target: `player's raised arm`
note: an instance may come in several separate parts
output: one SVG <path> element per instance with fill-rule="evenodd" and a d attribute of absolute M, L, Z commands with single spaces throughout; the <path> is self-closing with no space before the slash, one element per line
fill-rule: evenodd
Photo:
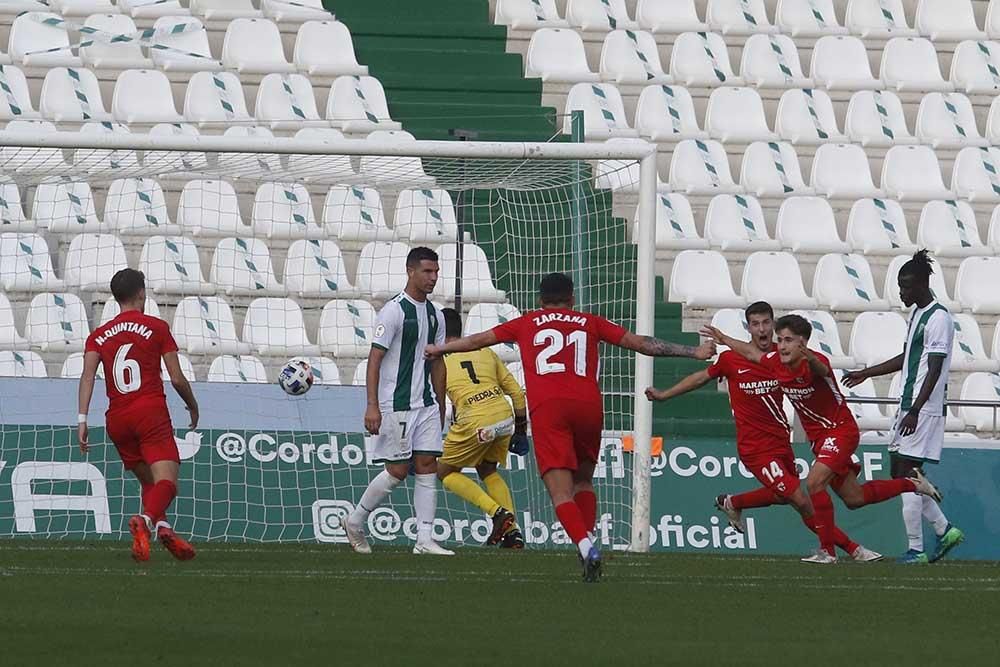
<path fill-rule="evenodd" d="M 714 326 L 706 325 L 700 330 L 700 334 L 707 337 L 719 345 L 723 345 L 728 347 L 741 356 L 758 364 L 766 353 L 751 342 L 741 341 L 729 336 Z"/>
<path fill-rule="evenodd" d="M 715 353 L 715 342 L 708 340 L 697 346 L 692 346 L 677 344 L 650 336 L 640 336 L 630 332 L 626 332 L 619 342 L 618 346 L 641 353 L 647 356 L 660 357 L 684 357 L 702 360 L 710 359 Z"/>
<path fill-rule="evenodd" d="M 86 351 L 84 358 L 84 364 L 79 383 L 78 394 L 78 442 L 81 452 L 87 454 L 89 447 L 89 433 L 87 418 L 94 388 L 97 369 L 100 363 L 100 355 L 93 351 Z"/>
<path fill-rule="evenodd" d="M 902 353 L 895 357 L 876 365 L 859 370 L 845 373 L 842 379 L 844 385 L 848 387 L 854 387 L 862 383 L 866 379 L 891 374 L 902 370 L 904 358 Z"/>
<path fill-rule="evenodd" d="M 435 359 L 440 357 L 445 354 L 460 352 L 465 352 L 477 350 L 494 345 L 498 342 L 495 333 L 491 330 L 482 332 L 450 341 L 442 345 L 428 345 L 425 349 L 425 358 L 430 359 Z"/>
<path fill-rule="evenodd" d="M 188 428 L 192 430 L 196 429 L 199 421 L 199 408 L 192 388 L 181 368 L 177 351 L 164 352 L 162 356 L 172 386 L 184 402 L 190 415 L 190 423 Z"/>
<path fill-rule="evenodd" d="M 713 379 L 709 374 L 708 371 L 703 369 L 687 376 L 669 388 L 661 390 L 654 387 L 647 388 L 645 392 L 647 398 L 651 401 L 666 401 L 699 388 L 705 385 Z"/>

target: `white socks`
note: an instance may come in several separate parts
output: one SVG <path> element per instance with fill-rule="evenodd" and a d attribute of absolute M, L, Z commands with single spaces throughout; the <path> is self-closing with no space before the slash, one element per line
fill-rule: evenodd
<path fill-rule="evenodd" d="M 348 520 L 354 528 L 362 528 L 371 512 L 384 502 L 393 489 L 400 484 L 400 480 L 384 470 L 371 480 L 356 508 L 351 514 Z"/>
<path fill-rule="evenodd" d="M 922 517 L 924 505 L 921 496 L 911 492 L 901 494 L 903 519 L 908 539 L 908 548 L 912 550 L 923 552 L 924 548 L 923 543 L 923 536 Z"/>
<path fill-rule="evenodd" d="M 593 545 L 592 539 L 588 536 L 580 541 L 577 546 L 579 551 L 582 558 L 586 559 Z"/>
<path fill-rule="evenodd" d="M 937 502 L 927 496 L 921 496 L 922 502 L 922 510 L 923 516 L 932 527 L 936 535 L 940 537 L 945 533 L 949 524 L 947 519 Z"/>
<path fill-rule="evenodd" d="M 437 500 L 437 475 L 433 473 L 415 475 L 415 484 L 413 494 L 413 505 L 418 527 L 417 534 L 417 543 L 422 544 L 432 541 L 432 529 L 436 514 Z"/>

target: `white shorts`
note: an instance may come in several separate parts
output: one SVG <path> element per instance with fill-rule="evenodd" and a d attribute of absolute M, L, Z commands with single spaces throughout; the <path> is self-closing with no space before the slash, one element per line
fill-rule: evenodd
<path fill-rule="evenodd" d="M 939 415 L 924 413 L 919 414 L 916 430 L 908 436 L 902 436 L 898 435 L 899 424 L 906 413 L 901 410 L 897 415 L 893 428 L 889 447 L 889 451 L 911 459 L 933 463 L 939 463 L 943 444 L 946 419 L 945 415 Z"/>
<path fill-rule="evenodd" d="M 396 412 L 383 411 L 381 426 L 378 434 L 369 439 L 370 458 L 374 463 L 401 462 L 410 460 L 413 454 L 428 454 L 436 457 L 441 455 L 443 448 L 442 428 L 439 408 L 436 404 L 412 410 Z"/>

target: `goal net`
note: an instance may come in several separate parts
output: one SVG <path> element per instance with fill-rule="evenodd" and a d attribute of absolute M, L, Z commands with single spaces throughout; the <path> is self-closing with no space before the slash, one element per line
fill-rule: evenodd
<path fill-rule="evenodd" d="M 367 454 L 362 420 L 364 372 L 376 311 L 405 285 L 405 256 L 412 247 L 427 246 L 439 253 L 441 270 L 433 303 L 461 310 L 466 334 L 484 330 L 535 308 L 538 282 L 547 272 L 565 271 L 575 280 L 577 307 L 636 329 L 639 302 L 652 294 L 650 276 L 640 290 L 640 257 L 633 239 L 637 216 L 640 148 L 583 145 L 468 144 L 327 140 L 320 131 L 307 139 L 204 137 L 127 135 L 107 133 L 1 137 L 0 231 L 0 360 L 3 413 L 0 513 L 0 535 L 119 539 L 129 515 L 139 510 L 139 486 L 123 469 L 102 427 L 103 387 L 99 381 L 91 414 L 93 450 L 85 456 L 75 449 L 75 392 L 86 335 L 119 312 L 109 292 L 109 277 L 127 265 L 146 273 L 148 312 L 169 322 L 201 405 L 202 423 L 189 433 L 181 405 L 167 386 L 182 462 L 179 496 L 169 516 L 178 530 L 198 540 L 344 542 L 342 521 L 378 469 Z M 608 548 L 623 549 L 634 543 L 633 514 L 648 506 L 648 488 L 635 494 L 632 441 L 649 439 L 649 413 L 636 415 L 637 361 L 633 354 L 604 345 L 599 373 L 605 398 L 605 435 L 596 475 L 599 503 L 597 538 Z M 517 518 L 532 549 L 568 545 L 530 457 L 512 456 L 502 472 L 514 494 Z M 479 511 L 441 489 L 435 536 L 446 543 L 472 545 L 486 540 L 490 524 Z M 403 544 L 415 537 L 410 478 L 368 521 L 374 544 Z M 309 360 L 318 385 L 303 398 L 287 397 L 275 383 L 278 371 L 293 356 Z M 519 380 L 523 379 L 517 347 L 500 344 L 495 350 Z M 595 166 L 602 157 L 603 179 L 631 185 L 631 195 L 595 187 Z M 651 334 L 651 317 L 639 329 Z"/>

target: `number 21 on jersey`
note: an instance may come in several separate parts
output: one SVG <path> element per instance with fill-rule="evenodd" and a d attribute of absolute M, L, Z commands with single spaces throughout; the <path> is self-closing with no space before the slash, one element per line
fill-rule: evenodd
<path fill-rule="evenodd" d="M 542 329 L 536 333 L 533 342 L 536 347 L 546 346 L 536 357 L 536 374 L 541 375 L 566 372 L 566 366 L 561 362 L 551 361 L 552 357 L 568 346 L 572 346 L 574 351 L 574 371 L 577 376 L 586 377 L 587 373 L 587 332 L 582 330 L 575 330 L 565 337 L 560 331 L 553 329 Z"/>

